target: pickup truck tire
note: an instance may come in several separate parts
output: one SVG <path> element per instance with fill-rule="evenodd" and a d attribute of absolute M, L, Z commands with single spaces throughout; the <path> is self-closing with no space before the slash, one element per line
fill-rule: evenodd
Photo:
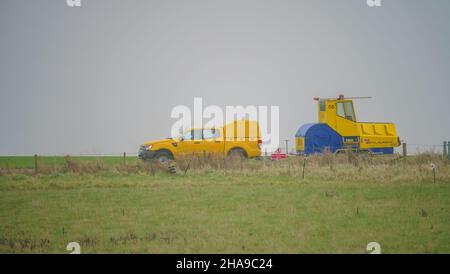
<path fill-rule="evenodd" d="M 162 150 L 163 151 L 158 151 L 155 156 L 155 159 L 162 163 L 166 163 L 172 160 L 173 160 L 173 156 L 170 152 Z"/>
<path fill-rule="evenodd" d="M 228 153 L 228 157 L 234 159 L 244 159 L 248 157 L 247 154 L 244 149 L 240 148 L 232 148 Z"/>

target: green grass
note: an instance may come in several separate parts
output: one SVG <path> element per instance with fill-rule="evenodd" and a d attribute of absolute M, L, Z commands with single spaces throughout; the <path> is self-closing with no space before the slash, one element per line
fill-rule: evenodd
<path fill-rule="evenodd" d="M 0 176 L 0 253 L 69 253 L 65 249 L 69 242 L 80 242 L 82 253 L 114 252 L 119 253 L 346 253 L 365 253 L 367 244 L 374 241 L 380 243 L 382 253 L 450 253 L 450 185 L 447 179 L 434 184 L 428 181 L 416 180 L 380 181 L 323 177 L 321 172 L 330 169 L 325 167 L 307 173 L 305 180 L 297 175 L 254 175 L 230 174 L 219 171 L 210 171 L 172 176 L 161 172 L 155 175 L 106 173 L 86 175 L 58 174 L 30 176 L 26 175 L 16 175 Z"/>
<path fill-rule="evenodd" d="M 35 160 L 34 156 L 0 156 L 0 168 L 34 168 Z M 123 163 L 123 156 L 101 156 L 97 157 L 87 156 L 71 156 L 71 159 L 78 161 L 86 162 L 93 161 L 93 159 L 97 159 L 102 161 L 108 165 L 113 165 Z M 65 164 L 65 157 L 61 156 L 38 156 L 38 164 L 51 165 L 61 166 Z M 139 160 L 136 156 L 127 156 L 126 159 L 127 163 L 133 163 Z"/>

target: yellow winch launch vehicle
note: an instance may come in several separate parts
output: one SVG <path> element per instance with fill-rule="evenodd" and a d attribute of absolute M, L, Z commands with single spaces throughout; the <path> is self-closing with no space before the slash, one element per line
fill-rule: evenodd
<path fill-rule="evenodd" d="M 343 94 L 336 98 L 314 98 L 318 103 L 318 117 L 319 123 L 312 123 L 306 124 L 299 128 L 296 134 L 296 145 L 297 153 L 307 155 L 317 153 L 321 153 L 327 150 L 334 153 L 347 150 L 362 151 L 378 154 L 393 154 L 394 148 L 400 146 L 400 140 L 397 135 L 395 125 L 391 123 L 377 123 L 357 122 L 353 104 L 353 99 L 359 99 L 364 97 L 345 98 Z"/>

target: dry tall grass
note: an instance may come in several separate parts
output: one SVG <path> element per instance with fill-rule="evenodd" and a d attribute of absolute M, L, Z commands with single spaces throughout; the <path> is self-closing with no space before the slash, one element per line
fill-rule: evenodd
<path fill-rule="evenodd" d="M 225 158 L 211 156 L 202 156 L 180 159 L 176 160 L 179 168 L 193 174 L 203 174 L 210 171 L 214 171 L 226 175 L 235 175 L 251 176 L 255 175 L 268 176 L 273 176 L 312 177 L 327 179 L 365 180 L 382 181 L 402 181 L 411 180 L 428 181 L 433 173 L 431 163 L 436 167 L 437 181 L 444 182 L 450 182 L 449 160 L 443 158 L 440 154 L 425 153 L 404 158 L 402 158 L 397 155 L 378 155 L 350 153 L 339 154 L 325 153 L 321 155 L 315 155 L 307 157 L 295 156 L 289 157 L 289 159 L 273 161 L 267 159 L 259 160 L 242 160 L 236 159 L 232 160 Z"/>
<path fill-rule="evenodd" d="M 0 175 L 25 174 L 34 174 L 43 175 L 59 173 L 67 173 L 75 175 L 112 173 L 117 174 L 143 174 L 154 175 L 160 173 L 168 173 L 172 174 L 176 171 L 174 176 L 195 175 L 201 175 L 212 173 L 223 175 L 254 176 L 286 176 L 300 178 L 311 178 L 327 180 L 342 179 L 349 181 L 357 181 L 362 180 L 366 181 L 389 182 L 413 180 L 423 182 L 434 181 L 432 163 L 436 172 L 436 181 L 440 183 L 450 183 L 449 160 L 436 153 L 424 153 L 404 158 L 395 155 L 383 156 L 364 154 L 347 153 L 339 154 L 323 153 L 325 154 L 306 157 L 300 156 L 292 156 L 287 159 L 272 161 L 268 159 L 232 159 L 211 154 L 203 154 L 186 157 L 180 157 L 171 163 L 162 164 L 156 161 L 140 161 L 130 164 L 107 165 L 100 159 L 94 159 L 90 161 L 73 160 L 70 156 L 65 156 L 65 165 L 49 165 L 39 164 L 37 171 L 28 169 L 15 169 L 7 167 L 2 169 Z"/>

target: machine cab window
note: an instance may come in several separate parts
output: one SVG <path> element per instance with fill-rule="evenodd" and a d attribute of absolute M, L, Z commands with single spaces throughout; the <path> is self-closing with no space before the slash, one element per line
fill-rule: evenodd
<path fill-rule="evenodd" d="M 351 101 L 347 101 L 349 102 L 337 102 L 337 115 L 343 118 L 356 122 L 356 118 L 354 112 L 353 105 Z"/>
<path fill-rule="evenodd" d="M 327 109 L 326 108 L 325 100 L 319 100 L 319 111 L 323 112 Z"/>
<path fill-rule="evenodd" d="M 345 117 L 345 118 L 350 120 L 356 122 L 356 120 L 353 107 L 353 103 L 351 102 L 344 102 L 344 107 L 346 116 Z"/>

